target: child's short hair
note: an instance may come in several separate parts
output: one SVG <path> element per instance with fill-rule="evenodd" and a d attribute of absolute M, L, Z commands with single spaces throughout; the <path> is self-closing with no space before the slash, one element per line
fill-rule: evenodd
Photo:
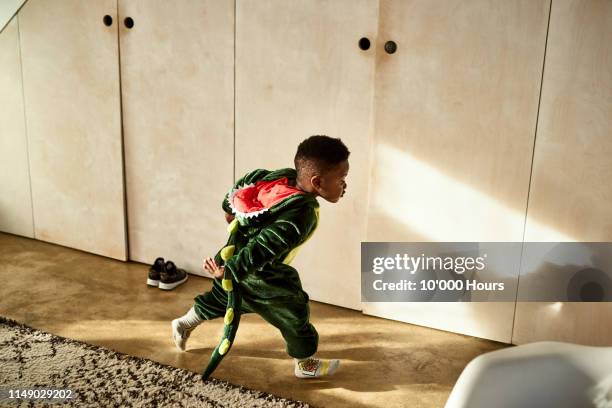
<path fill-rule="evenodd" d="M 323 173 L 327 171 L 342 162 L 348 159 L 350 153 L 348 149 L 341 140 L 340 138 L 334 138 L 324 135 L 313 135 L 301 142 L 298 147 L 294 160 L 294 164 L 296 169 L 299 174 L 308 168 L 312 170 L 315 169 Z"/>

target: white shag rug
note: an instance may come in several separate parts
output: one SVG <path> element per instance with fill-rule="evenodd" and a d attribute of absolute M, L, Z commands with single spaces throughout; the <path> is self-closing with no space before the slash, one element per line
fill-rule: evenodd
<path fill-rule="evenodd" d="M 0 316 L 0 406 L 103 407 L 286 407 L 296 408 L 311 407 L 306 403 L 286 399 L 266 393 L 234 385 L 224 381 L 213 379 L 203 382 L 199 374 L 182 369 L 168 366 L 146 359 L 130 356 L 100 347 L 61 337 L 38 330 Z M 59 400 L 9 399 L 9 390 L 24 389 L 70 389 L 74 398 L 69 400 Z"/>

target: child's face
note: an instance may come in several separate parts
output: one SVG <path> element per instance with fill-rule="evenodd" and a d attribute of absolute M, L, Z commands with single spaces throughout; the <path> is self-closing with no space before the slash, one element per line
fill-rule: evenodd
<path fill-rule="evenodd" d="M 330 202 L 335 203 L 343 196 L 346 190 L 347 186 L 345 179 L 349 170 L 349 165 L 348 160 L 345 160 L 320 176 L 316 176 L 313 182 L 313 186 L 319 196 Z"/>

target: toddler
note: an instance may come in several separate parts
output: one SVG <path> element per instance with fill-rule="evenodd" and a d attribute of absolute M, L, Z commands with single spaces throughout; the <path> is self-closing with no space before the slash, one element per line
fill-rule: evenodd
<path fill-rule="evenodd" d="M 225 197 L 222 204 L 232 237 L 231 245 L 226 245 L 215 256 L 204 260 L 203 268 L 215 277 L 212 290 L 196 297 L 194 306 L 183 316 L 172 321 L 172 331 L 175 344 L 181 350 L 185 350 L 186 342 L 193 329 L 205 320 L 228 316 L 228 289 L 224 275 L 230 271 L 231 282 L 239 286 L 241 307 L 239 314 L 255 312 L 280 331 L 285 341 L 287 354 L 294 358 L 294 375 L 299 378 L 316 378 L 333 374 L 339 366 L 339 360 L 325 360 L 314 357 L 318 344 L 318 333 L 309 321 L 309 298 L 302 288 L 298 272 L 290 264 L 297 252 L 298 247 L 310 238 L 317 226 L 319 215 L 319 205 L 316 196 L 336 204 L 345 193 L 347 185 L 345 180 L 349 169 L 348 157 L 350 153 L 340 139 L 315 134 L 299 144 L 294 160 L 295 169 L 287 168 L 272 171 L 257 169 L 239 179 Z"/>

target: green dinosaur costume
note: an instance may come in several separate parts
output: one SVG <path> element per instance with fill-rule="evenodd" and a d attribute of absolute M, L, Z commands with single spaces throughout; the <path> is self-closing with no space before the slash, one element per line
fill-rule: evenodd
<path fill-rule="evenodd" d="M 222 340 L 214 351 L 209 364 L 203 374 L 203 379 L 207 379 L 233 344 L 241 314 L 254 312 L 279 329 L 287 344 L 287 353 L 293 358 L 306 358 L 316 353 L 318 342 L 318 333 L 309 321 L 308 294 L 303 291 L 298 273 L 290 264 L 297 252 L 298 247 L 311 237 L 318 223 L 319 205 L 314 194 L 304 192 L 295 187 L 296 169 L 286 168 L 274 171 L 258 169 L 242 177 L 225 196 L 222 207 L 227 213 L 233 213 L 235 217 L 228 227 L 229 237 L 227 243 L 214 257 L 217 264 L 226 266 L 223 279 L 214 279 L 212 290 L 196 297 L 194 308 L 199 317 L 208 320 L 224 316 L 225 327 Z"/>

